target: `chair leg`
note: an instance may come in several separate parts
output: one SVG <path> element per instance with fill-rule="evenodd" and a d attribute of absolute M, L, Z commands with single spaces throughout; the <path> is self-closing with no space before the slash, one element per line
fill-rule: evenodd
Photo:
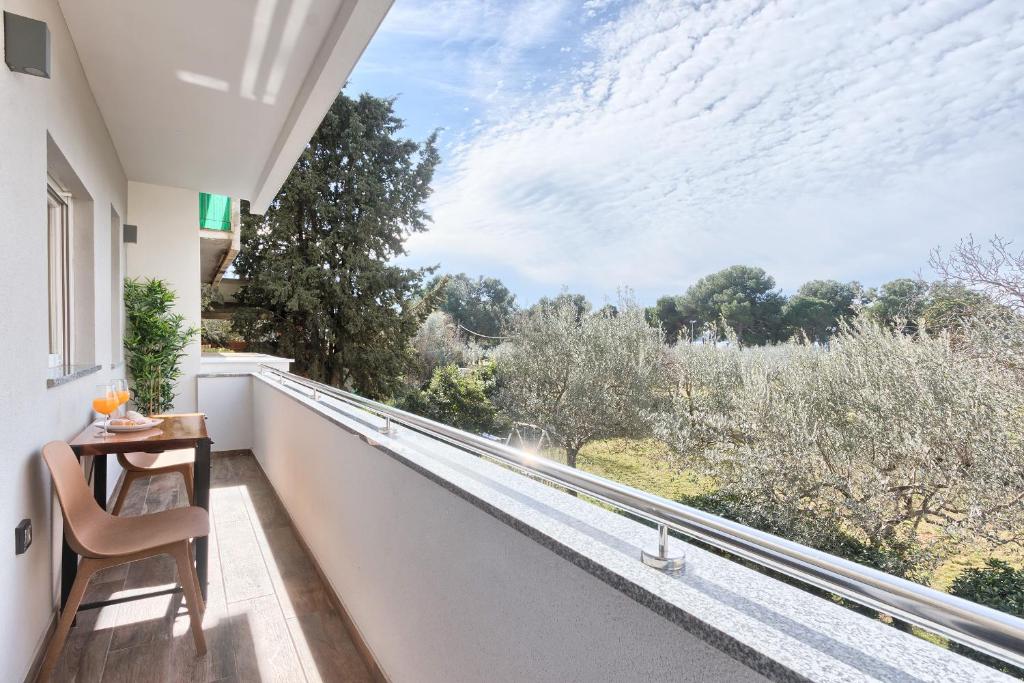
<path fill-rule="evenodd" d="M 125 470 L 125 475 L 116 500 L 110 514 L 115 516 L 119 515 L 127 498 L 130 487 L 133 481 L 138 478 L 139 474 L 131 470 Z"/>
<path fill-rule="evenodd" d="M 62 651 L 63 646 L 91 577 L 99 567 L 88 558 L 84 558 L 79 565 L 77 574 L 65 607 L 60 616 L 56 629 L 49 642 L 42 662 L 37 681 L 48 681 L 53 672 Z"/>
<path fill-rule="evenodd" d="M 194 469 L 191 465 L 187 465 L 182 468 L 181 472 L 183 476 L 188 497 L 189 504 L 195 506 L 194 477 Z"/>
<path fill-rule="evenodd" d="M 180 583 L 185 596 L 190 617 L 190 623 L 198 656 L 206 655 L 207 649 L 202 624 L 201 602 L 198 596 L 197 585 L 194 566 L 189 561 L 188 540 L 174 546 L 172 553 L 177 565 Z"/>
<path fill-rule="evenodd" d="M 193 547 L 193 542 L 189 540 L 186 544 L 189 565 L 191 569 L 191 575 L 197 591 L 196 596 L 200 606 L 200 610 L 202 614 L 205 614 L 206 608 L 206 604 L 202 594 L 201 586 L 199 584 L 199 580 L 197 572 Z"/>

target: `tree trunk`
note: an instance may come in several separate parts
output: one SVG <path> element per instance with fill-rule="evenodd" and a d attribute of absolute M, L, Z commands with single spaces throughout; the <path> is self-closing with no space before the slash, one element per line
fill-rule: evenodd
<path fill-rule="evenodd" d="M 580 449 L 579 447 L 566 447 L 566 463 L 569 467 L 576 468 L 577 456 Z M 567 489 L 568 494 L 575 497 L 578 495 L 576 491 L 569 489 Z"/>
<path fill-rule="evenodd" d="M 569 467 L 576 468 L 577 456 L 580 449 L 577 447 L 570 447 L 566 449 L 566 463 Z"/>

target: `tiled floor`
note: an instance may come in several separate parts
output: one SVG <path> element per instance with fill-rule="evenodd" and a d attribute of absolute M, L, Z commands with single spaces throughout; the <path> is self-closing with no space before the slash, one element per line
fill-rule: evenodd
<path fill-rule="evenodd" d="M 209 652 L 197 659 L 187 614 L 180 593 L 149 598 L 81 613 L 69 636 L 54 681 L 166 681 L 215 682 L 368 681 L 372 680 L 270 486 L 251 456 L 213 455 L 209 591 L 204 626 Z M 169 557 L 151 559 L 106 570 L 91 582 L 85 601 L 147 592 L 176 585 L 174 563 Z M 134 483 L 123 514 L 142 514 L 180 505 L 187 501 L 180 475 L 164 475 Z"/>

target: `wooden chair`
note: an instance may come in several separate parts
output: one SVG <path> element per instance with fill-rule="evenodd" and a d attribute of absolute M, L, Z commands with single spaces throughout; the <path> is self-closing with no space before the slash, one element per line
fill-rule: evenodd
<path fill-rule="evenodd" d="M 159 453 L 132 452 L 118 455 L 118 461 L 124 471 L 124 478 L 111 512 L 115 515 L 119 515 L 126 500 L 131 483 L 139 478 L 178 471 L 183 476 L 190 505 L 195 505 L 194 482 L 194 449 L 187 448 L 166 451 Z"/>
<path fill-rule="evenodd" d="M 51 473 L 64 518 L 64 532 L 71 548 L 82 558 L 66 605 L 46 650 L 40 670 L 39 680 L 48 680 L 57 662 L 65 640 L 90 579 L 98 570 L 162 554 L 171 555 L 176 561 L 179 580 L 188 606 L 192 631 L 198 656 L 206 654 L 206 645 L 202 627 L 202 617 L 205 607 L 200 592 L 189 539 L 209 535 L 209 520 L 207 511 L 199 507 L 181 507 L 137 517 L 118 517 L 108 514 L 96 503 L 77 459 L 68 443 L 55 441 L 43 447 L 43 457 Z"/>

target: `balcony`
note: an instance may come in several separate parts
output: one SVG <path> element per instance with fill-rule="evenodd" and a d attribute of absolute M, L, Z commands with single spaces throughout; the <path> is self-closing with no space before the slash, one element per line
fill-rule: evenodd
<path fill-rule="evenodd" d="M 658 548 L 657 530 L 407 426 L 388 424 L 381 417 L 278 372 L 265 371 L 200 375 L 198 396 L 217 447 L 232 449 L 215 456 L 210 508 L 213 520 L 210 609 L 206 617 L 210 652 L 204 660 L 195 660 L 180 599 L 166 596 L 109 608 L 82 619 L 67 648 L 58 680 L 120 680 L 156 670 L 193 680 L 291 680 L 498 681 L 633 680 L 736 681 L 775 680 L 994 681 L 1011 679 L 993 670 L 694 545 L 670 538 L 669 553 L 686 558 L 683 572 L 661 572 L 640 562 L 640 553 Z M 94 587 L 104 598 L 172 583 L 174 570 L 158 563 L 138 563 Z M 141 512 L 178 504 L 184 494 L 175 482 L 157 478 L 133 493 L 132 511 Z"/>
<path fill-rule="evenodd" d="M 53 681 L 138 681 L 143 680 L 236 681 L 372 680 L 324 586 L 265 476 L 252 456 L 221 454 L 212 466 L 209 595 L 204 626 L 209 648 L 205 658 L 196 658 L 180 593 L 158 596 L 82 612 L 68 640 Z M 109 569 L 91 584 L 86 600 L 114 599 L 176 586 L 175 566 L 164 556 Z M 162 475 L 134 484 L 123 514 L 136 515 L 186 504 L 187 498 L 180 476 Z"/>

